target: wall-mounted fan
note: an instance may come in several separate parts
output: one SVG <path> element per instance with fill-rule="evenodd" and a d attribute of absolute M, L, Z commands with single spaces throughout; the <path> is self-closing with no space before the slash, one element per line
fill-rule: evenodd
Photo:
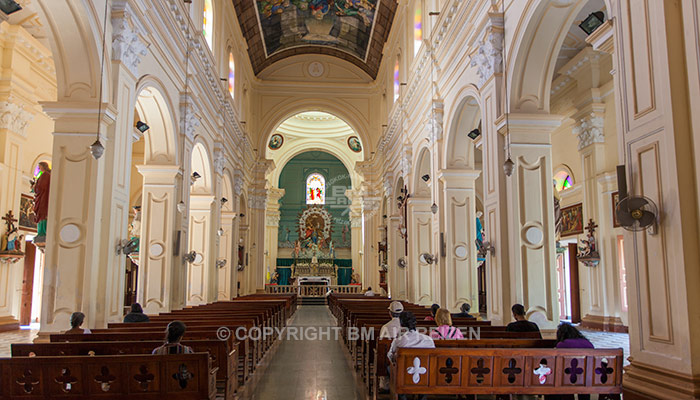
<path fill-rule="evenodd" d="M 628 231 L 641 231 L 649 228 L 651 234 L 656 234 L 657 224 L 658 209 L 655 203 L 648 197 L 631 195 L 627 193 L 626 175 L 624 166 L 617 166 L 618 190 L 620 198 L 615 208 L 616 217 L 621 226 Z"/>
<path fill-rule="evenodd" d="M 397 261 L 398 268 L 405 269 L 407 265 L 406 259 L 404 257 L 400 257 Z"/>

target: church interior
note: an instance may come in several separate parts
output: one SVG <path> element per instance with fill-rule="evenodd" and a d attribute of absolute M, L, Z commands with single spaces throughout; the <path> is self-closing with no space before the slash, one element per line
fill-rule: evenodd
<path fill-rule="evenodd" d="M 700 112 L 700 62 L 700 3 L 696 0 L 0 0 L 0 399 L 156 399 L 406 399 L 700 399 L 700 287 Z M 311 328 L 336 335 L 297 338 Z M 391 323 L 404 333 L 383 337 Z M 512 330 L 533 324 L 535 331 Z"/>

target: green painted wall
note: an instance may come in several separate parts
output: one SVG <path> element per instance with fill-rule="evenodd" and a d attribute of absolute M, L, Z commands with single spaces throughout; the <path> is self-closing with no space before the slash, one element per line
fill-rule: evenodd
<path fill-rule="evenodd" d="M 351 240 L 350 233 L 349 208 L 349 201 L 345 194 L 345 190 L 352 188 L 350 176 L 343 163 L 334 156 L 321 151 L 310 151 L 299 154 L 287 163 L 280 174 L 279 187 L 285 189 L 285 194 L 280 201 L 280 208 L 281 214 L 279 228 L 279 246 L 285 248 L 293 247 L 293 243 L 298 237 L 298 216 L 306 206 L 306 179 L 311 173 L 318 172 L 326 178 L 326 203 L 324 207 L 330 212 L 333 218 L 333 225 L 332 238 L 337 248 L 350 247 Z M 342 231 L 344 226 L 347 226 L 346 241 L 342 242 Z"/>

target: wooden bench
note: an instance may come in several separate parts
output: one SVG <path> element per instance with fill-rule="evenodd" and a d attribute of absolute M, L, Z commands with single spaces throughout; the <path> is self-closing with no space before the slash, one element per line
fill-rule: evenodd
<path fill-rule="evenodd" d="M 211 361 L 207 353 L 172 355 L 125 355 L 91 356 L 35 357 L 17 357 L 0 359 L 0 399 L 93 399 L 97 398 L 153 400 L 214 400 L 216 395 L 216 368 L 211 367 Z"/>
<path fill-rule="evenodd" d="M 623 349 L 566 349 L 476 348 L 447 348 L 425 349 L 403 348 L 397 352 L 396 362 L 391 368 L 391 398 L 396 399 L 401 394 L 449 395 L 460 394 L 529 394 L 536 395 L 559 394 L 604 394 L 606 398 L 618 398 L 622 388 Z"/>
<path fill-rule="evenodd" d="M 47 357 L 111 355 L 136 354 L 150 354 L 157 347 L 161 345 L 163 341 L 140 341 L 120 342 L 113 341 L 109 342 L 77 342 L 55 343 L 24 343 L 11 345 L 11 357 Z M 225 399 L 234 399 L 235 393 L 238 387 L 238 343 L 236 342 L 234 348 L 230 348 L 230 341 L 212 340 L 183 340 L 183 344 L 189 346 L 197 353 L 204 352 L 209 354 L 212 367 L 217 369 L 217 389 L 225 394 Z"/>

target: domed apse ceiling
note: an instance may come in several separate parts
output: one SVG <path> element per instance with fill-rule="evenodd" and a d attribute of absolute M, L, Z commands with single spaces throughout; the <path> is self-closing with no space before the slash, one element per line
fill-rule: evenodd
<path fill-rule="evenodd" d="M 334 56 L 348 61 L 358 66 L 375 80 L 381 60 L 383 47 L 390 31 L 397 5 L 396 0 L 232 0 L 245 38 L 248 44 L 248 51 L 255 74 L 277 61 L 297 54 L 321 54 Z"/>

